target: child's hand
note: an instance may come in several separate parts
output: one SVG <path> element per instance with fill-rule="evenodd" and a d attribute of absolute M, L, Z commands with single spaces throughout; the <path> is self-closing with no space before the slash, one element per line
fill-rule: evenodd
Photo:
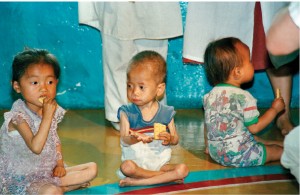
<path fill-rule="evenodd" d="M 272 106 L 271 107 L 275 109 L 277 112 L 278 113 L 282 111 L 283 109 L 284 111 L 285 105 L 283 98 L 277 98 L 273 100 L 275 101 L 272 102 Z"/>
<path fill-rule="evenodd" d="M 54 114 L 57 106 L 56 100 L 54 99 L 49 98 L 45 98 L 43 102 L 43 117 L 50 116 L 51 118 Z"/>
<path fill-rule="evenodd" d="M 56 177 L 62 177 L 66 175 L 66 171 L 64 167 L 60 166 L 56 166 L 53 171 L 53 176 Z"/>
<path fill-rule="evenodd" d="M 162 145 L 169 145 L 171 142 L 171 137 L 170 133 L 166 132 L 161 132 L 159 135 L 159 139 L 162 140 L 163 140 Z"/>
<path fill-rule="evenodd" d="M 153 137 L 140 133 L 135 133 L 131 136 L 134 136 L 138 141 L 142 141 L 144 143 L 149 143 L 153 141 Z"/>

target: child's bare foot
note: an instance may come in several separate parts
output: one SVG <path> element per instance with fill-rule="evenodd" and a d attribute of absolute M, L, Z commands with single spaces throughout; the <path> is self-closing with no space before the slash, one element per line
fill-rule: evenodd
<path fill-rule="evenodd" d="M 124 179 L 120 180 L 119 185 L 120 187 L 133 186 L 134 185 L 134 181 L 137 179 L 127 177 Z"/>
<path fill-rule="evenodd" d="M 179 179 L 173 182 L 176 182 L 174 183 L 180 184 L 184 183 L 184 179 Z"/>
<path fill-rule="evenodd" d="M 89 186 L 90 186 L 90 182 L 86 182 L 86 183 L 74 185 L 69 186 L 65 186 L 61 187 L 64 192 L 68 192 L 69 191 L 78 189 L 85 188 Z"/>
<path fill-rule="evenodd" d="M 294 126 L 291 122 L 289 118 L 290 117 L 283 116 L 281 116 L 277 119 L 276 124 L 279 129 L 281 129 L 282 136 L 283 134 L 284 136 L 288 134 L 294 127 Z"/>
<path fill-rule="evenodd" d="M 90 186 L 90 182 L 86 182 L 86 183 L 81 184 L 80 188 L 88 188 L 86 187 Z"/>
<path fill-rule="evenodd" d="M 139 180 L 135 178 L 126 177 L 125 179 L 120 180 L 119 185 L 121 187 L 132 186 L 136 186 L 137 184 L 136 182 Z M 180 184 L 184 183 L 184 179 L 180 179 L 173 181 L 178 184 Z"/>

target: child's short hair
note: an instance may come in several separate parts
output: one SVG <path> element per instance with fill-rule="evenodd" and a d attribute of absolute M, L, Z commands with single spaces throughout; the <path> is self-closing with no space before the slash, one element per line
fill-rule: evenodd
<path fill-rule="evenodd" d="M 242 64 L 242 59 L 241 55 L 239 55 L 238 51 L 236 48 L 236 43 L 240 43 L 244 44 L 237 38 L 231 37 L 227 37 L 229 38 L 225 38 L 214 41 L 208 44 L 204 54 L 204 66 L 206 73 L 207 78 L 210 84 L 214 86 L 220 83 L 223 83 L 227 81 L 232 70 L 237 66 L 243 65 Z"/>
<path fill-rule="evenodd" d="M 164 58 L 158 53 L 154 51 L 153 51 L 145 50 L 147 51 L 143 51 L 137 54 L 132 58 L 130 62 L 127 70 L 127 74 L 129 73 L 131 69 L 140 65 L 142 65 L 152 70 L 155 76 L 155 79 L 157 83 L 165 83 L 166 81 L 166 62 Z"/>
<path fill-rule="evenodd" d="M 43 49 L 36 49 L 24 48 L 26 49 L 22 52 L 18 53 L 14 58 L 12 65 L 12 81 L 17 81 L 18 83 L 20 79 L 24 74 L 26 70 L 29 66 L 34 64 L 43 63 L 51 65 L 53 67 L 54 73 L 57 79 L 59 78 L 60 74 L 60 67 L 58 61 L 54 55 Z"/>

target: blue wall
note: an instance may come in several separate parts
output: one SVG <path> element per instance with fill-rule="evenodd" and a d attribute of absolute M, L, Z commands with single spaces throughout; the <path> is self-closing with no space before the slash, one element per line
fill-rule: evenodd
<path fill-rule="evenodd" d="M 0 30 L 0 42 L 2 47 L 0 51 L 0 108 L 9 109 L 13 101 L 11 85 L 10 86 L 11 72 L 11 65 L 13 57 L 16 53 L 22 51 L 25 46 L 33 48 L 43 48 L 48 50 L 56 55 L 61 65 L 62 71 L 57 98 L 59 103 L 66 108 L 104 108 L 104 96 L 102 62 L 101 55 L 102 51 L 101 44 L 101 39 L 99 31 L 90 27 L 78 24 L 78 6 L 76 2 L 27 2 L 23 3 L 13 2 L 0 2 L 0 11 L 1 15 Z M 200 108 L 203 95 L 211 88 L 207 83 L 202 66 L 194 65 L 187 65 L 182 63 L 182 55 L 183 37 L 171 39 L 169 44 L 167 86 L 168 104 L 180 108 Z M 270 106 L 273 96 L 270 84 L 265 72 L 255 73 L 255 79 L 253 85 L 248 89 L 258 100 L 259 107 L 266 107 Z M 295 74 L 291 107 L 299 107 L 299 74 Z M 187 3 L 181 3 L 183 20 L 185 20 Z"/>

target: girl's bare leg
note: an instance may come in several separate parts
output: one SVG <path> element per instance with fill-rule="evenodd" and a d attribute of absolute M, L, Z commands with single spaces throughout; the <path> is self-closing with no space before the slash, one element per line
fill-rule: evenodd
<path fill-rule="evenodd" d="M 89 163 L 83 164 L 66 168 L 66 172 L 67 172 L 65 176 L 61 178 L 61 186 L 64 191 L 64 192 L 80 188 L 89 186 L 89 182 L 97 176 L 97 167 L 96 163 L 91 162 Z"/>
<path fill-rule="evenodd" d="M 59 187 L 52 184 L 46 184 L 48 185 L 43 185 L 40 189 L 38 193 L 40 195 L 50 195 L 48 194 L 62 195 L 63 193 L 63 192 L 62 188 Z"/>
<path fill-rule="evenodd" d="M 184 164 L 183 164 L 174 165 L 174 166 L 173 170 L 169 165 L 164 165 L 168 167 L 162 167 L 161 171 L 158 172 L 161 173 L 152 177 L 142 178 L 134 178 L 128 177 L 120 181 L 119 184 L 122 187 L 127 186 L 131 186 L 150 185 L 163 183 L 172 182 L 184 179 L 188 174 L 189 171 L 188 170 L 187 166 Z M 163 172 L 166 170 L 168 170 L 167 172 Z"/>
<path fill-rule="evenodd" d="M 89 182 L 86 183 L 74 185 L 66 186 L 61 187 L 61 189 L 64 191 L 62 192 L 66 192 L 82 188 L 85 188 L 91 185 L 90 184 Z"/>
<path fill-rule="evenodd" d="M 278 69 L 270 68 L 266 70 L 267 74 L 272 85 L 273 91 L 275 95 L 276 93 L 276 89 L 279 88 L 281 92 L 281 95 L 284 100 L 286 107 L 285 106 L 285 111 L 279 115 L 277 119 L 276 124 L 279 129 L 281 129 L 281 133 L 284 135 L 288 134 L 294 127 L 290 119 L 290 103 L 291 99 L 292 81 L 292 76 L 289 64 Z"/>

